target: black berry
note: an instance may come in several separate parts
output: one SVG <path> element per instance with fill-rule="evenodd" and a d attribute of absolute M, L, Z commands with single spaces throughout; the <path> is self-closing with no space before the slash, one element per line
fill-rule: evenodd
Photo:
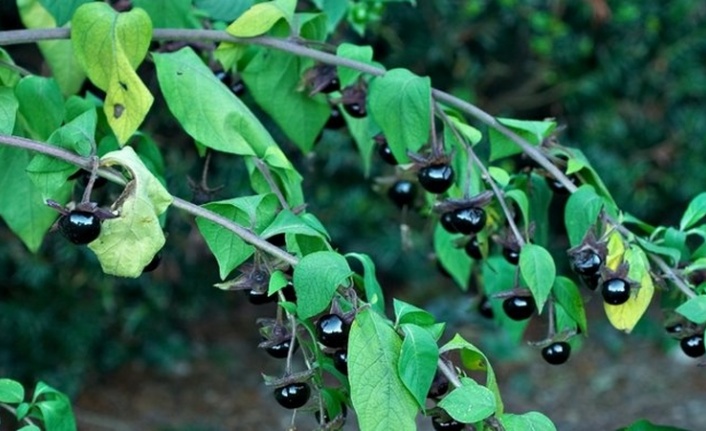
<path fill-rule="evenodd" d="M 488 319 L 492 319 L 494 317 L 494 313 L 490 301 L 487 296 L 483 296 L 478 304 L 478 311 L 481 316 Z"/>
<path fill-rule="evenodd" d="M 439 431 L 460 431 L 464 429 L 465 425 L 453 419 L 443 420 L 437 417 L 432 417 L 432 423 L 434 430 Z"/>
<path fill-rule="evenodd" d="M 339 129 L 344 128 L 346 124 L 345 119 L 342 114 L 339 108 L 333 105 L 331 112 L 331 114 L 325 125 L 325 128 L 330 129 Z"/>
<path fill-rule="evenodd" d="M 550 189 L 555 193 L 561 195 L 566 195 L 569 193 L 565 186 L 560 182 L 556 179 L 552 177 L 546 177 L 546 181 Z M 568 177 L 572 184 L 576 185 L 578 183 L 578 179 L 573 175 L 568 176 Z"/>
<path fill-rule="evenodd" d="M 336 314 L 328 314 L 320 317 L 316 324 L 316 332 L 317 340 L 323 345 L 330 348 L 344 348 L 347 346 L 349 326 L 342 318 L 342 317 Z"/>
<path fill-rule="evenodd" d="M 340 90 L 340 82 L 338 78 L 339 77 L 334 76 L 324 87 L 320 89 L 320 93 L 328 94 Z"/>
<path fill-rule="evenodd" d="M 570 356 L 571 351 L 571 347 L 569 343 L 563 341 L 559 342 L 555 342 L 543 348 L 541 351 L 542 356 L 547 363 L 554 365 L 558 365 L 562 364 L 566 362 Z"/>
<path fill-rule="evenodd" d="M 595 275 L 584 276 L 580 276 L 581 279 L 586 286 L 587 287 L 591 290 L 596 290 L 598 286 L 600 279 L 600 274 L 593 274 Z"/>
<path fill-rule="evenodd" d="M 599 254 L 592 250 L 589 249 L 572 256 L 571 262 L 573 270 L 578 274 L 582 276 L 592 276 L 597 275 L 603 262 Z"/>
<path fill-rule="evenodd" d="M 59 230 L 72 243 L 81 245 L 90 243 L 100 235 L 101 225 L 100 219 L 94 213 L 78 210 L 74 210 L 69 213 L 60 217 L 58 223 Z"/>
<path fill-rule="evenodd" d="M 502 306 L 505 313 L 511 319 L 519 321 L 528 319 L 534 313 L 536 306 L 533 297 L 529 296 L 514 296 L 516 297 L 511 297 L 504 300 Z"/>
<path fill-rule="evenodd" d="M 346 376 L 348 371 L 347 366 L 347 349 L 338 349 L 333 355 L 333 359 L 334 367 L 340 372 Z"/>
<path fill-rule="evenodd" d="M 399 207 L 411 206 L 414 202 L 416 194 L 416 187 L 414 183 L 406 180 L 398 180 L 388 191 L 388 197 Z"/>
<path fill-rule="evenodd" d="M 311 392 L 309 385 L 304 382 L 296 382 L 283 386 L 279 387 L 274 390 L 274 396 L 277 402 L 283 407 L 290 409 L 296 409 L 305 405 L 309 399 Z"/>
<path fill-rule="evenodd" d="M 230 84 L 230 89 L 236 96 L 241 97 L 245 94 L 245 86 L 244 82 L 240 79 L 237 79 L 231 86 Z"/>
<path fill-rule="evenodd" d="M 506 260 L 510 263 L 516 266 L 519 262 L 519 258 L 520 254 L 519 250 L 514 249 L 512 248 L 507 247 L 503 248 L 502 253 Z"/>
<path fill-rule="evenodd" d="M 449 382 L 447 378 L 441 373 L 437 372 L 435 375 L 427 395 L 427 398 L 436 399 L 440 398 L 447 393 L 449 386 Z"/>
<path fill-rule="evenodd" d="M 286 358 L 288 355 L 292 341 L 290 337 L 289 339 L 286 339 L 279 343 L 265 348 L 268 354 L 275 358 Z M 298 344 L 296 343 L 296 339 L 294 339 L 294 351 L 298 350 Z"/>
<path fill-rule="evenodd" d="M 603 282 L 601 290 L 602 295 L 605 302 L 611 305 L 619 305 L 627 302 L 630 297 L 630 286 L 628 282 L 620 278 L 613 278 Z"/>
<path fill-rule="evenodd" d="M 378 145 L 377 150 L 378 154 L 383 161 L 390 165 L 397 165 L 398 163 L 393 154 L 388 144 L 386 142 Z"/>
<path fill-rule="evenodd" d="M 421 168 L 418 173 L 418 178 L 420 183 L 424 189 L 431 193 L 438 194 L 443 193 L 449 189 L 453 183 L 454 177 L 454 170 L 450 165 L 444 164 L 433 164 Z"/>
<path fill-rule="evenodd" d="M 466 243 L 464 248 L 468 256 L 475 260 L 481 260 L 483 257 L 479 242 L 476 236 L 474 236 Z"/>
<path fill-rule="evenodd" d="M 442 214 L 440 218 L 440 222 L 442 226 L 447 232 L 452 233 L 458 233 L 458 229 L 455 226 L 453 222 L 454 218 L 454 211 L 450 211 Z"/>
<path fill-rule="evenodd" d="M 682 323 L 678 323 L 665 327 L 665 330 L 670 334 L 677 334 L 681 333 L 684 328 Z"/>
<path fill-rule="evenodd" d="M 349 103 L 343 104 L 343 107 L 350 116 L 356 118 L 364 118 L 367 114 L 366 108 L 364 104 L 356 102 Z"/>
<path fill-rule="evenodd" d="M 251 304 L 256 305 L 261 305 L 273 302 L 277 299 L 275 295 L 269 296 L 266 290 L 261 292 L 253 289 L 252 290 L 246 291 L 248 295 L 248 299 Z"/>
<path fill-rule="evenodd" d="M 453 224 L 460 233 L 465 234 L 473 234 L 482 230 L 485 225 L 487 218 L 485 211 L 482 208 L 472 207 L 470 208 L 462 208 L 454 211 L 452 220 Z"/>
<path fill-rule="evenodd" d="M 704 344 L 704 334 L 695 334 L 688 337 L 682 338 L 680 342 L 680 346 L 683 352 L 687 355 L 694 358 L 702 356 L 706 353 L 706 350 Z"/>
<path fill-rule="evenodd" d="M 160 265 L 162 258 L 160 251 L 159 253 L 155 254 L 151 261 L 144 267 L 143 272 L 149 272 L 153 271 Z"/>

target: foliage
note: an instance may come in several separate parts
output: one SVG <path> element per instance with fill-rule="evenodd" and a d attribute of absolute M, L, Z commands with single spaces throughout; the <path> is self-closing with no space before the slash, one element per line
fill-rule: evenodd
<path fill-rule="evenodd" d="M 130 11 L 118 11 L 105 2 L 18 2 L 23 21 L 28 28 L 71 22 L 69 43 L 43 42 L 43 53 L 55 76 L 44 78 L 25 73 L 4 51 L 0 85 L 0 186 L 7 191 L 0 202 L 0 216 L 31 253 L 40 251 L 46 234 L 57 219 L 77 210 L 94 214 L 102 220 L 101 235 L 82 251 L 107 274 L 138 279 L 159 255 L 176 208 L 195 216 L 195 225 L 217 262 L 221 290 L 245 290 L 253 301 L 278 300 L 277 318 L 260 321 L 264 348 L 295 338 L 307 365 L 304 371 L 292 371 L 290 346 L 283 376 L 265 376 L 265 384 L 277 387 L 302 382 L 313 385 L 316 396 L 304 409 L 327 412 L 320 420 L 321 429 L 338 429 L 345 420 L 342 406 L 352 405 L 362 430 L 413 429 L 420 413 L 438 420 L 451 418 L 479 430 L 554 430 L 551 420 L 539 412 L 506 413 L 493 369 L 485 354 L 428 312 L 394 298 L 394 320 L 386 316 L 384 295 L 371 257 L 362 253 L 343 254 L 333 243 L 334 237 L 309 203 L 297 155 L 311 153 L 329 123 L 333 108 L 340 110 L 360 156 L 355 161 L 367 175 L 375 163 L 373 153 L 387 145 L 397 165 L 377 186 L 384 192 L 398 179 L 415 180 L 426 167 L 442 166 L 452 173 L 441 191 L 419 191 L 401 211 L 416 214 L 434 227 L 427 237 L 441 266 L 464 291 L 472 278 L 479 280 L 478 292 L 493 300 L 497 323 L 519 340 L 528 322 L 500 311 L 497 301 L 524 298 L 549 323 L 547 337 L 533 343 L 542 346 L 587 335 L 588 324 L 578 284 L 603 291 L 606 315 L 614 328 L 630 333 L 652 302 L 656 287 L 663 288 L 665 313 L 687 327 L 679 336 L 701 334 L 706 317 L 703 277 L 706 230 L 703 195 L 696 196 L 684 211 L 678 228 L 640 219 L 621 210 L 609 180 L 605 182 L 581 149 L 561 144 L 556 120 L 496 119 L 457 98 L 432 88 L 435 79 L 398 67 L 386 69 L 371 60 L 376 49 L 356 44 L 327 45 L 350 28 L 361 35 L 376 25 L 390 2 L 303 2 L 276 0 L 228 8 L 213 2 L 170 2 L 164 9 L 136 1 Z M 193 141 L 184 150 L 206 158 L 232 156 L 243 165 L 243 180 L 226 200 L 214 200 L 205 180 L 191 187 L 199 206 L 175 196 L 168 181 L 173 150 L 147 127 L 155 101 L 167 106 L 170 116 Z M 464 17 L 480 21 L 490 13 L 502 16 L 517 8 L 527 20 L 502 38 L 515 37 L 529 26 L 533 59 L 570 68 L 593 60 L 587 36 L 570 32 L 561 18 L 571 13 L 508 1 L 495 5 L 469 2 L 454 21 Z M 34 395 L 49 397 L 16 409 L 21 420 L 36 407 L 49 430 L 75 428 L 65 397 L 40 383 Z M 347 340 L 339 346 L 324 345 L 316 319 L 326 313 L 339 314 Z M 163 39 L 186 40 L 202 25 L 226 30 L 201 33 L 217 46 L 174 46 Z M 596 95 L 562 76 L 568 111 L 576 98 Z M 99 176 L 113 181 L 119 191 L 99 203 L 94 187 Z M 243 101 L 216 74 L 238 75 L 250 95 Z M 550 208 L 551 200 L 559 203 L 566 237 L 559 242 Z M 605 285 L 618 278 L 628 290 L 623 299 L 608 300 Z M 490 19 L 484 32 L 469 38 L 483 47 L 501 27 Z M 641 22 L 639 14 L 624 7 L 615 10 L 617 24 Z M 80 198 L 74 199 L 77 166 L 88 173 L 88 183 Z M 9 383 L 5 403 L 22 403 L 21 385 Z M 481 226 L 465 230 L 468 209 L 483 215 Z M 77 62 L 75 71 L 62 69 L 55 53 L 61 52 Z M 438 374 L 454 388 L 430 395 Z M 542 67 L 536 89 L 557 84 Z M 464 251 L 471 240 L 479 241 L 481 258 L 470 256 Z M 573 40 L 579 48 L 568 55 L 554 46 Z M 336 363 L 333 349 L 345 349 L 347 369 Z M 76 91 L 85 77 L 98 93 Z M 451 15 L 452 4 L 440 1 L 437 12 Z M 585 18 L 586 6 L 575 6 L 578 19 Z M 450 352 L 456 353 L 462 364 L 454 366 Z M 159 32 L 164 27 L 178 27 L 177 33 Z"/>

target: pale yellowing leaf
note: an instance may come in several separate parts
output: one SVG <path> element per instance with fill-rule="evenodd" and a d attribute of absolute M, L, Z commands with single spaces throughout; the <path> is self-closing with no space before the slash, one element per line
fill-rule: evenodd
<path fill-rule="evenodd" d="M 632 246 L 624 251 L 624 259 L 629 264 L 628 278 L 639 283 L 639 286 L 632 286 L 630 298 L 625 303 L 618 305 L 611 305 L 604 302 L 604 308 L 609 321 L 617 329 L 625 332 L 629 334 L 643 315 L 649 305 L 654 293 L 654 284 L 649 272 L 649 262 L 644 252 L 638 246 Z"/>
<path fill-rule="evenodd" d="M 606 267 L 615 272 L 623 260 L 623 256 L 625 252 L 625 246 L 621 234 L 614 229 L 609 235 L 607 244 L 608 254 L 606 261 Z"/>

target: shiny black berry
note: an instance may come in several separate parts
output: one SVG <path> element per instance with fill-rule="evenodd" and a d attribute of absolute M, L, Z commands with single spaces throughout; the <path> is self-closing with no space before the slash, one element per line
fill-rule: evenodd
<path fill-rule="evenodd" d="M 573 270 L 578 274 L 582 276 L 592 276 L 598 274 L 599 271 L 603 262 L 599 254 L 594 251 L 589 249 L 572 256 L 571 262 Z"/>
<path fill-rule="evenodd" d="M 476 233 L 480 231 L 484 228 L 487 218 L 485 211 L 482 208 L 472 207 L 470 208 L 463 208 L 455 210 L 453 213 L 454 218 L 452 220 L 454 225 L 459 232 L 467 235 Z"/>
<path fill-rule="evenodd" d="M 455 226 L 453 222 L 454 218 L 454 211 L 444 212 L 440 217 L 440 222 L 442 226 L 447 232 L 452 233 L 458 233 L 458 229 Z"/>
<path fill-rule="evenodd" d="M 338 349 L 333 355 L 333 359 L 334 367 L 340 372 L 346 376 L 348 372 L 347 363 L 347 349 Z"/>
<path fill-rule="evenodd" d="M 149 272 L 153 271 L 160 265 L 162 258 L 161 252 L 157 252 L 159 253 L 155 254 L 151 261 L 144 267 L 143 272 Z"/>
<path fill-rule="evenodd" d="M 559 342 L 555 342 L 543 348 L 541 351 L 542 356 L 547 363 L 554 365 L 559 365 L 564 363 L 570 358 L 571 348 L 570 344 L 564 341 Z"/>
<path fill-rule="evenodd" d="M 266 290 L 261 292 L 254 290 L 245 291 L 248 295 L 248 299 L 251 304 L 256 305 L 261 305 L 273 302 L 275 302 L 277 299 L 276 295 L 269 296 Z"/>
<path fill-rule="evenodd" d="M 437 372 L 434 376 L 433 380 L 427 395 L 427 398 L 435 399 L 439 399 L 448 392 L 449 386 L 449 382 L 447 378 L 441 373 Z"/>
<path fill-rule="evenodd" d="M 331 114 L 325 125 L 325 128 L 330 129 L 339 129 L 344 128 L 346 124 L 345 119 L 342 114 L 340 110 L 337 106 L 332 106 Z"/>
<path fill-rule="evenodd" d="M 305 405 L 309 399 L 311 394 L 311 390 L 308 384 L 304 382 L 297 382 L 279 387 L 274 390 L 274 396 L 277 402 L 283 407 L 289 409 L 296 409 Z"/>
<path fill-rule="evenodd" d="M 366 108 L 364 104 L 356 102 L 349 103 L 343 104 L 343 107 L 350 116 L 356 118 L 364 118 L 367 114 Z"/>
<path fill-rule="evenodd" d="M 275 358 L 286 358 L 288 355 L 292 341 L 290 337 L 289 339 L 286 339 L 279 343 L 265 348 L 266 352 Z M 298 350 L 298 345 L 295 338 L 294 343 L 294 351 Z"/>
<path fill-rule="evenodd" d="M 481 260 L 483 257 L 479 242 L 478 241 L 478 237 L 474 236 L 466 243 L 464 248 L 467 255 L 475 260 Z"/>
<path fill-rule="evenodd" d="M 665 330 L 670 334 L 671 334 L 675 335 L 680 333 L 683 331 L 684 327 L 682 323 L 678 323 L 665 327 Z"/>
<path fill-rule="evenodd" d="M 329 94 L 340 90 L 340 82 L 337 76 L 334 76 L 324 87 L 319 90 L 320 93 Z"/>
<path fill-rule="evenodd" d="M 704 334 L 695 334 L 688 337 L 682 338 L 680 342 L 680 346 L 682 350 L 686 355 L 694 358 L 703 356 L 706 352 L 704 344 Z"/>
<path fill-rule="evenodd" d="M 505 313 L 511 319 L 519 321 L 528 319 L 534 313 L 536 306 L 533 297 L 529 296 L 514 296 L 516 297 L 511 297 L 504 300 L 502 306 Z"/>
<path fill-rule="evenodd" d="M 397 165 L 398 163 L 393 154 L 391 149 L 386 142 L 378 145 L 377 150 L 378 154 L 383 161 L 390 165 Z"/>
<path fill-rule="evenodd" d="M 439 431 L 460 431 L 464 429 L 465 425 L 453 419 L 443 420 L 437 417 L 432 417 L 432 423 L 434 430 Z"/>
<path fill-rule="evenodd" d="M 230 84 L 230 89 L 236 96 L 241 97 L 245 94 L 245 92 L 246 88 L 244 83 L 241 79 L 237 79 L 231 86 Z"/>
<path fill-rule="evenodd" d="M 487 296 L 483 296 L 478 304 L 478 311 L 481 316 L 487 319 L 492 319 L 494 316 L 494 314 L 490 301 Z"/>
<path fill-rule="evenodd" d="M 503 248 L 502 253 L 506 260 L 510 263 L 516 266 L 519 262 L 519 258 L 520 254 L 519 250 L 514 249 L 512 248 L 507 247 Z"/>
<path fill-rule="evenodd" d="M 60 217 L 58 223 L 59 230 L 72 243 L 81 245 L 90 243 L 100 235 L 101 225 L 100 219 L 94 213 L 78 210 L 74 210 Z"/>
<path fill-rule="evenodd" d="M 398 180 L 388 191 L 388 196 L 397 206 L 401 208 L 406 206 L 411 207 L 415 200 L 416 192 L 416 188 L 415 184 L 407 180 Z"/>
<path fill-rule="evenodd" d="M 316 331 L 317 340 L 323 345 L 330 348 L 344 348 L 347 346 L 349 326 L 342 318 L 342 317 L 336 314 L 328 314 L 321 317 L 317 322 L 315 327 Z"/>
<path fill-rule="evenodd" d="M 418 179 L 423 188 L 429 192 L 436 194 L 440 194 L 443 193 L 449 189 L 453 183 L 454 177 L 454 170 L 450 165 L 444 164 L 433 164 L 421 168 L 418 173 Z"/>
<path fill-rule="evenodd" d="M 630 297 L 630 284 L 626 281 L 620 278 L 612 278 L 603 282 L 601 289 L 601 293 L 605 302 L 611 305 L 619 305 L 627 302 Z"/>

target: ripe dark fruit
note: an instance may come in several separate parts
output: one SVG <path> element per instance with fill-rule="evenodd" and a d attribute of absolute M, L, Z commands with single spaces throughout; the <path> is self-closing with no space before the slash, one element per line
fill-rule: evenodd
<path fill-rule="evenodd" d="M 144 267 L 143 272 L 149 272 L 153 271 L 160 265 L 161 261 L 162 258 L 161 253 L 158 252 L 146 266 Z"/>
<path fill-rule="evenodd" d="M 488 319 L 492 319 L 494 317 L 494 313 L 491 304 L 489 300 L 486 296 L 483 296 L 478 305 L 478 311 L 481 316 Z"/>
<path fill-rule="evenodd" d="M 260 292 L 255 290 L 249 290 L 251 291 L 246 291 L 248 295 L 248 299 L 251 304 L 256 305 L 261 305 L 273 302 L 277 299 L 275 295 L 269 296 L 267 291 Z"/>
<path fill-rule="evenodd" d="M 680 346 L 682 350 L 686 355 L 694 358 L 703 356 L 706 352 L 706 349 L 704 345 L 704 334 L 695 334 L 688 337 L 682 338 L 680 342 Z"/>
<path fill-rule="evenodd" d="M 519 321 L 528 319 L 534 312 L 536 308 L 534 300 L 531 296 L 516 296 L 505 299 L 502 305 L 505 313 L 511 319 Z"/>
<path fill-rule="evenodd" d="M 416 194 L 416 187 L 414 183 L 406 180 L 398 180 L 388 191 L 388 197 L 400 208 L 407 206 L 409 207 L 413 205 Z"/>
<path fill-rule="evenodd" d="M 577 254 L 572 257 L 572 269 L 578 274 L 582 276 L 592 276 L 598 273 L 603 262 L 600 256 L 594 251 L 589 249 Z"/>
<path fill-rule="evenodd" d="M 433 164 L 421 168 L 418 173 L 418 178 L 420 183 L 424 189 L 431 193 L 440 194 L 445 192 L 450 188 L 453 183 L 454 177 L 454 172 L 452 166 L 445 164 Z"/>
<path fill-rule="evenodd" d="M 348 371 L 347 366 L 347 350 L 343 349 L 339 349 L 334 353 L 333 358 L 334 367 L 340 372 L 346 376 Z"/>
<path fill-rule="evenodd" d="M 452 220 L 454 225 L 459 232 L 465 234 L 473 234 L 479 232 L 484 228 L 487 218 L 485 211 L 482 208 L 472 207 L 470 208 L 464 208 L 455 210 L 453 214 L 454 218 Z"/>
<path fill-rule="evenodd" d="M 595 275 L 583 276 L 580 277 L 583 282 L 589 289 L 594 291 L 597 289 L 600 279 L 600 274 L 593 274 Z"/>
<path fill-rule="evenodd" d="M 327 347 L 336 349 L 340 348 L 344 348 L 347 346 L 349 326 L 339 315 L 333 314 L 328 314 L 320 317 L 316 324 L 316 332 L 317 340 L 323 345 Z"/>
<path fill-rule="evenodd" d="M 296 409 L 305 405 L 309 399 L 311 394 L 311 390 L 308 384 L 304 382 L 297 382 L 279 387 L 274 390 L 274 396 L 277 402 L 283 407 L 289 409 Z"/>
<path fill-rule="evenodd" d="M 682 323 L 678 323 L 665 327 L 665 330 L 670 334 L 677 334 L 681 333 L 684 328 Z"/>
<path fill-rule="evenodd" d="M 365 105 L 358 102 L 343 104 L 343 106 L 346 111 L 351 117 L 358 118 L 364 118 L 367 114 Z"/>
<path fill-rule="evenodd" d="M 288 355 L 291 343 L 292 343 L 292 338 L 286 339 L 279 343 L 273 346 L 267 347 L 265 349 L 272 357 L 279 358 L 286 358 Z M 295 338 L 294 352 L 298 349 L 298 345 Z"/>
<path fill-rule="evenodd" d="M 377 150 L 378 154 L 383 161 L 390 165 L 397 165 L 398 163 L 393 154 L 388 144 L 384 143 L 377 146 Z"/>
<path fill-rule="evenodd" d="M 328 94 L 340 90 L 340 83 L 338 78 L 334 77 L 322 88 L 321 88 L 319 92 L 321 93 Z"/>
<path fill-rule="evenodd" d="M 571 351 L 571 347 L 569 343 L 563 341 L 559 342 L 555 342 L 543 348 L 541 352 L 542 356 L 547 363 L 554 365 L 558 365 L 562 364 L 566 362 L 570 356 Z"/>
<path fill-rule="evenodd" d="M 620 278 L 613 278 L 603 282 L 601 289 L 602 296 L 605 302 L 611 305 L 619 305 L 627 302 L 630 297 L 630 286 L 628 282 Z"/>
<path fill-rule="evenodd" d="M 466 244 L 464 248 L 468 256 L 475 260 L 481 260 L 483 257 L 481 249 L 477 237 L 473 236 Z"/>
<path fill-rule="evenodd" d="M 93 213 L 79 210 L 75 210 L 63 215 L 59 218 L 58 225 L 60 231 L 68 240 L 75 244 L 81 245 L 90 243 L 99 236 L 101 228 L 101 223 L 99 218 Z"/>
<path fill-rule="evenodd" d="M 236 96 L 241 97 L 245 94 L 245 85 L 241 79 L 237 79 L 230 87 L 231 90 Z"/>
<path fill-rule="evenodd" d="M 454 214 L 453 211 L 449 211 L 442 214 L 440 218 L 440 222 L 442 226 L 447 232 L 452 233 L 458 233 L 458 229 L 455 226 L 453 222 L 454 218 Z"/>
<path fill-rule="evenodd" d="M 427 395 L 427 398 L 436 399 L 440 398 L 447 393 L 449 386 L 449 382 L 447 378 L 441 373 L 437 372 L 435 375 Z"/>
<path fill-rule="evenodd" d="M 464 429 L 465 425 L 453 419 L 443 420 L 433 416 L 432 421 L 433 428 L 437 431 L 460 431 Z"/>
<path fill-rule="evenodd" d="M 333 105 L 332 109 L 331 114 L 325 125 L 325 128 L 330 129 L 339 129 L 344 128 L 346 124 L 345 119 L 342 114 L 339 108 Z"/>
<path fill-rule="evenodd" d="M 552 177 L 546 177 L 546 181 L 550 189 L 556 194 L 565 195 L 569 193 L 565 186 L 559 181 Z M 578 183 L 578 179 L 572 175 L 568 177 L 571 182 L 575 185 Z"/>
<path fill-rule="evenodd" d="M 510 263 L 516 266 L 519 262 L 519 255 L 520 255 L 519 251 L 511 248 L 505 247 L 507 248 L 503 248 L 502 253 L 506 260 Z"/>

